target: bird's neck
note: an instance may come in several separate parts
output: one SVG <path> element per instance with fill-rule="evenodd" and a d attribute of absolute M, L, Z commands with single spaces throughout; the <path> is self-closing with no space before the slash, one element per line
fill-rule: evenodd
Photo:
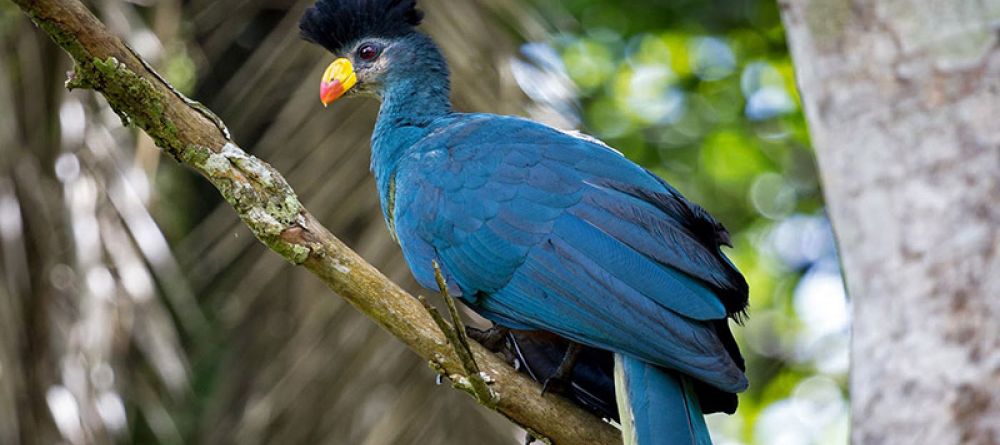
<path fill-rule="evenodd" d="M 375 131 L 381 130 L 388 131 L 401 126 L 421 125 L 448 114 L 452 111 L 448 73 L 444 72 L 429 72 L 403 78 L 395 81 L 387 86 L 381 97 L 382 103 Z"/>
<path fill-rule="evenodd" d="M 395 170 L 399 160 L 411 146 L 426 135 L 435 121 L 451 113 L 451 104 L 447 94 L 447 89 L 433 84 L 433 79 L 427 79 L 419 82 L 413 81 L 394 85 L 383 94 L 381 107 L 372 138 L 372 153 L 371 166 L 380 187 L 386 186 L 390 176 Z"/>
<path fill-rule="evenodd" d="M 404 79 L 389 86 L 382 94 L 382 103 L 373 135 L 373 165 L 397 156 L 416 141 L 434 121 L 451 113 L 451 106 L 446 76 L 443 80 L 435 77 Z"/>
<path fill-rule="evenodd" d="M 375 176 L 384 210 L 388 202 L 388 196 L 392 180 L 400 160 L 410 147 L 428 134 L 436 121 L 452 113 L 449 73 L 445 60 L 431 40 L 422 34 L 411 35 L 410 48 L 415 56 L 405 70 L 390 74 L 384 89 L 380 94 L 382 103 L 372 138 L 372 152 L 371 167 Z"/>

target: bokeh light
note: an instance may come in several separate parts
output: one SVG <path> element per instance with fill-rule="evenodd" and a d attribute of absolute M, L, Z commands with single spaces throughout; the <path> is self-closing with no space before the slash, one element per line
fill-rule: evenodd
<path fill-rule="evenodd" d="M 530 85 L 521 85 L 530 98 L 566 112 L 580 121 L 579 129 L 596 136 L 674 184 L 685 195 L 706 207 L 731 230 L 736 248 L 728 252 L 747 277 L 751 287 L 750 319 L 736 332 L 747 358 L 751 389 L 741 397 L 741 408 L 735 416 L 716 415 L 708 417 L 715 441 L 721 444 L 837 444 L 846 442 L 848 405 L 846 391 L 850 305 L 845 293 L 831 228 L 823 212 L 823 202 L 781 27 L 773 4 L 747 1 L 743 10 L 721 13 L 707 5 L 671 5 L 660 2 L 632 0 L 619 4 L 613 11 L 640 11 L 644 14 L 615 14 L 603 1 L 574 0 L 567 6 L 580 23 L 578 30 L 562 29 L 552 40 L 527 43 L 521 53 L 559 54 L 563 63 L 535 62 L 533 66 L 550 74 L 532 72 Z"/>

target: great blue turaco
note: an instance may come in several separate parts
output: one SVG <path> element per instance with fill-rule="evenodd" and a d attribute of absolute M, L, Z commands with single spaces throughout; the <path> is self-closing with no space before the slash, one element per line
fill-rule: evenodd
<path fill-rule="evenodd" d="M 612 357 L 615 393 L 625 442 L 643 445 L 712 443 L 702 415 L 709 411 L 734 412 L 738 394 L 748 387 L 744 363 L 728 324 L 744 316 L 748 301 L 748 283 L 720 249 L 730 241 L 727 231 L 701 207 L 685 199 L 675 188 L 596 139 L 566 132 L 521 117 L 456 112 L 451 105 L 449 70 L 443 54 L 429 36 L 416 29 L 423 17 L 414 0 L 321 0 L 305 11 L 299 26 L 305 39 L 321 45 L 336 56 L 321 78 L 320 98 L 324 107 L 344 95 L 370 96 L 382 101 L 371 142 L 371 164 L 385 221 L 419 285 L 436 290 L 434 264 L 440 265 L 449 293 L 495 324 L 521 332 L 543 332 L 558 338 L 554 351 L 579 350 L 561 345 L 578 344 Z M 544 346 L 534 351 L 551 360 Z"/>

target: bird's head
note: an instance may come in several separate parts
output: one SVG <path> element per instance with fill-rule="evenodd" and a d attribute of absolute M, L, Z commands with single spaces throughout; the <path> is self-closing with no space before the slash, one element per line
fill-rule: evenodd
<path fill-rule="evenodd" d="M 362 94 L 382 97 L 391 84 L 406 82 L 418 82 L 435 71 L 436 65 L 440 65 L 447 77 L 447 70 L 437 49 L 428 37 L 414 29 L 422 21 L 423 13 L 416 8 L 416 0 L 319 0 L 316 4 L 306 10 L 300 22 L 300 30 L 305 39 L 321 45 L 337 57 L 327 68 L 321 80 L 320 97 L 324 107 L 344 95 Z"/>

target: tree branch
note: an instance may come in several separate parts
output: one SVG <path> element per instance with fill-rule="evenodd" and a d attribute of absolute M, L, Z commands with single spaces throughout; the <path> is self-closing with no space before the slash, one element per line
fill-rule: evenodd
<path fill-rule="evenodd" d="M 333 290 L 447 375 L 464 373 L 464 368 L 441 331 L 419 301 L 402 290 L 325 229 L 302 205 L 284 178 L 268 164 L 245 152 L 232 142 L 222 122 L 204 107 L 178 93 L 117 37 L 110 34 L 101 22 L 77 0 L 13 0 L 26 14 L 75 60 L 76 66 L 67 84 L 67 88 L 88 88 L 102 93 L 124 122 L 142 128 L 171 157 L 197 171 L 216 187 L 258 239 L 284 258 L 313 272 Z M 469 345 L 476 361 L 489 377 L 492 392 L 498 397 L 493 408 L 527 430 L 559 444 L 620 444 L 620 436 L 614 428 L 557 396 L 542 396 L 539 385 L 517 372 L 477 343 Z"/>

